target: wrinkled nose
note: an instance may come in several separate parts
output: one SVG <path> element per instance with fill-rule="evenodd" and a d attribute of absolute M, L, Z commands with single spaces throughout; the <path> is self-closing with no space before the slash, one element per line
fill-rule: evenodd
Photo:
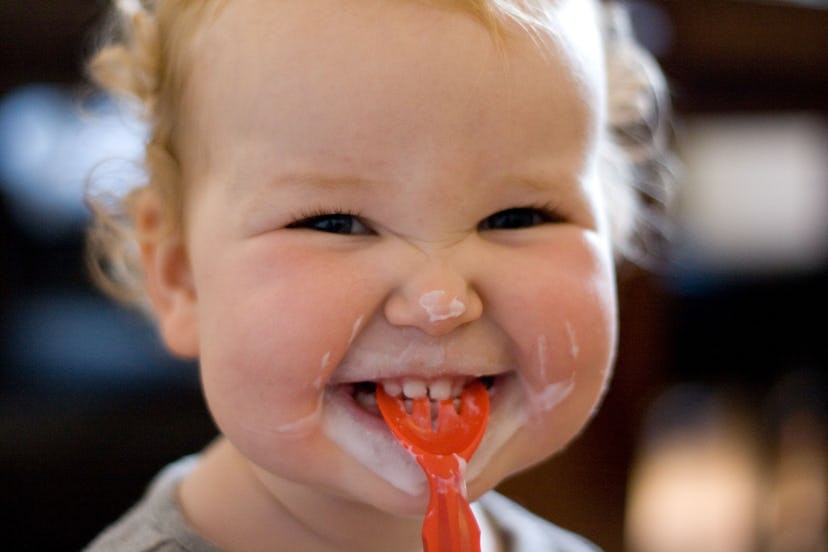
<path fill-rule="evenodd" d="M 404 278 L 399 287 L 392 292 L 385 304 L 385 316 L 392 325 L 417 327 L 429 335 L 436 336 L 448 334 L 456 328 L 480 318 L 482 311 L 482 302 L 479 295 L 465 277 L 442 261 L 428 261 L 419 271 Z"/>

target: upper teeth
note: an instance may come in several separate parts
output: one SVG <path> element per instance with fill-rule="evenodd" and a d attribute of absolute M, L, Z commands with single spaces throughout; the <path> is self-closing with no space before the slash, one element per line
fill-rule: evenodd
<path fill-rule="evenodd" d="M 404 377 L 406 378 L 385 380 L 382 383 L 384 389 L 387 394 L 391 396 L 398 396 L 401 394 L 407 398 L 414 399 L 422 398 L 427 396 L 433 400 L 443 400 L 459 397 L 470 378 L 464 377 L 444 377 L 429 381 L 423 379 L 411 377 Z"/>

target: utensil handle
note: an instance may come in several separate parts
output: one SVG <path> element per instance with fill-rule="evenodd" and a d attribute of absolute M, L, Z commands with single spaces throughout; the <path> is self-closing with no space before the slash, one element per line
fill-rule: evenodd
<path fill-rule="evenodd" d="M 480 529 L 466 497 L 465 484 L 463 473 L 465 462 L 456 455 L 427 455 L 430 469 L 425 471 L 428 475 L 430 490 L 430 498 L 422 529 L 422 536 L 425 552 L 480 552 Z"/>

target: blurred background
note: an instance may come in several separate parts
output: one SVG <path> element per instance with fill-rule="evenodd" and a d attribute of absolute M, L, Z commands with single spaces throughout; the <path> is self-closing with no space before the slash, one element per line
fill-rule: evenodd
<path fill-rule="evenodd" d="M 828 499 L 826 400 L 828 263 L 828 6 L 825 1 L 637 0 L 629 2 L 637 34 L 667 72 L 675 107 L 675 144 L 683 169 L 676 234 L 667 267 L 655 273 L 625 265 L 620 272 L 622 335 L 615 381 L 603 407 L 580 440 L 556 458 L 502 485 L 500 490 L 553 521 L 586 536 L 609 552 L 825 552 Z M 170 359 L 143 318 L 104 299 L 91 287 L 82 256 L 86 214 L 82 194 L 90 174 L 103 183 L 121 170 L 136 171 L 144 129 L 120 109 L 84 86 L 82 68 L 107 5 L 104 0 L 0 0 L 0 475 L 3 518 L 10 549 L 77 550 L 139 498 L 152 475 L 169 461 L 202 448 L 216 432 L 200 397 L 195 366 Z"/>

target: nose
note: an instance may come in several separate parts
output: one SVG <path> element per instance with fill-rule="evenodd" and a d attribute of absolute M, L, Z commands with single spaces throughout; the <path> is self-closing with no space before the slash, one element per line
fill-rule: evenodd
<path fill-rule="evenodd" d="M 447 334 L 459 327 L 480 318 L 483 306 L 481 298 L 466 277 L 443 261 L 429 259 L 414 274 L 409 273 L 387 299 L 384 307 L 386 319 L 393 325 L 416 327 L 431 336 L 438 336 Z"/>

